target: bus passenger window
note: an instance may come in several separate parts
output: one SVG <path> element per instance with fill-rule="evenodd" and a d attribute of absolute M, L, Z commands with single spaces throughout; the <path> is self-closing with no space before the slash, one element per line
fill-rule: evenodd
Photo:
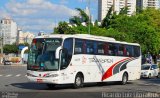
<path fill-rule="evenodd" d="M 84 50 L 83 47 L 84 49 L 83 44 L 84 43 L 83 40 L 76 39 L 75 42 L 75 54 L 82 54 Z"/>
<path fill-rule="evenodd" d="M 110 42 L 109 47 L 108 55 L 114 56 L 117 55 L 117 48 L 115 44 L 111 43 Z"/>
<path fill-rule="evenodd" d="M 126 48 L 126 56 L 130 56 L 129 57 L 133 56 L 133 47 L 131 45 L 127 45 Z"/>
<path fill-rule="evenodd" d="M 100 42 L 98 43 L 96 44 L 98 44 L 97 47 L 97 54 L 103 55 L 104 53 L 105 55 L 104 43 Z"/>
<path fill-rule="evenodd" d="M 119 45 L 118 54 L 118 56 L 123 56 L 124 54 L 124 45 Z"/>
<path fill-rule="evenodd" d="M 140 55 L 140 47 L 136 46 L 133 46 L 134 51 L 134 55 L 135 57 L 139 57 Z"/>
<path fill-rule="evenodd" d="M 89 54 L 94 54 L 94 46 L 93 42 L 89 41 L 86 41 L 86 53 Z"/>

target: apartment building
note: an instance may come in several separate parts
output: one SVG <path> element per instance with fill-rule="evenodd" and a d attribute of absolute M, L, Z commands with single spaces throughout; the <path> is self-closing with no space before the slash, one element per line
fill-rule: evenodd
<path fill-rule="evenodd" d="M 160 8 L 160 0 L 137 0 L 137 7 L 141 8 L 142 9 L 146 9 L 144 8 L 150 7 L 158 9 Z"/>
<path fill-rule="evenodd" d="M 2 39 L 3 37 L 3 42 L 4 46 L 6 44 L 12 44 L 16 42 L 17 32 L 17 26 L 16 22 L 15 22 L 10 18 L 5 18 L 1 20 L 0 23 L 0 35 Z"/>
<path fill-rule="evenodd" d="M 24 32 L 20 30 L 19 29 L 18 38 L 18 42 L 17 40 L 18 44 L 23 43 L 27 43 L 31 44 L 32 41 L 35 36 L 33 33 L 29 32 Z"/>
<path fill-rule="evenodd" d="M 113 6 L 113 11 L 117 13 L 118 15 L 119 13 L 120 12 L 122 8 L 127 7 L 128 7 L 128 9 L 127 13 L 129 16 L 135 13 L 136 11 L 136 0 L 98 0 L 98 21 L 100 21 L 101 22 L 104 18 L 108 12 L 111 6 Z"/>

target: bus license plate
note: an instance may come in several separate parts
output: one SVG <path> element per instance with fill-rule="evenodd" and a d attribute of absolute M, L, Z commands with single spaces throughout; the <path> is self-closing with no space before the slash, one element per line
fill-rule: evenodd
<path fill-rule="evenodd" d="M 37 79 L 37 83 L 43 83 L 43 80 L 41 79 Z"/>

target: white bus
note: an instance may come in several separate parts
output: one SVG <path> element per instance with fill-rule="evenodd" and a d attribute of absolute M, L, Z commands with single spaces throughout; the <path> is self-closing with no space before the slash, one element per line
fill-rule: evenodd
<path fill-rule="evenodd" d="M 53 87 L 58 84 L 73 84 L 75 88 L 82 87 L 84 83 L 99 82 L 115 81 L 119 81 L 123 84 L 126 84 L 128 80 L 135 80 L 140 78 L 141 70 L 141 54 L 140 45 L 136 43 L 130 43 L 117 41 L 113 38 L 97 36 L 89 35 L 85 34 L 65 35 L 58 35 L 46 35 L 34 38 L 30 49 L 27 67 L 27 76 L 30 81 L 40 83 L 46 83 L 48 87 Z"/>

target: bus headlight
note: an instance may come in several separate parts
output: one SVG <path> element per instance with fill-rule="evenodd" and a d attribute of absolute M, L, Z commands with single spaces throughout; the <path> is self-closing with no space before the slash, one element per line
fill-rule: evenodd
<path fill-rule="evenodd" d="M 27 73 L 27 76 L 34 77 L 38 77 L 29 73 Z"/>
<path fill-rule="evenodd" d="M 44 77 L 58 77 L 58 74 L 48 74 Z"/>

